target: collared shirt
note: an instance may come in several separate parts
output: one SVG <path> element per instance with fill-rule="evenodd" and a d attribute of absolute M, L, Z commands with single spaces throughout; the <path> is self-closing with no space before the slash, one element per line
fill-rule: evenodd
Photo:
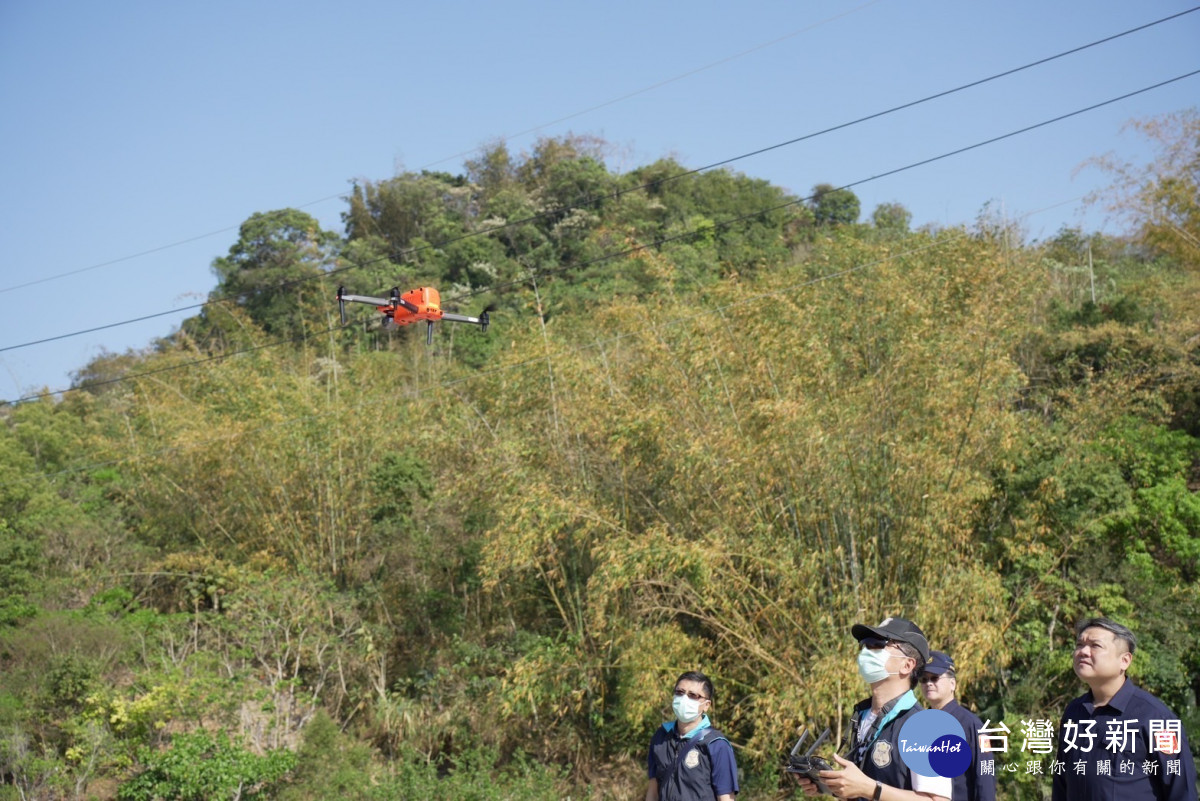
<path fill-rule="evenodd" d="M 1065 709 L 1060 728 L 1057 754 L 1053 766 L 1053 801 L 1197 801 L 1196 772 L 1186 735 L 1177 715 L 1158 699 L 1127 679 L 1108 704 L 1096 707 L 1091 690 L 1072 701 Z"/>
<path fill-rule="evenodd" d="M 871 706 L 871 699 L 867 699 L 856 706 L 852 724 L 855 733 L 856 749 L 868 746 L 876 740 L 888 724 L 908 710 L 918 706 L 914 691 L 909 690 L 884 704 L 880 709 L 880 720 Z M 856 757 L 851 761 L 859 761 L 860 757 Z"/>
<path fill-rule="evenodd" d="M 711 721 L 707 715 L 703 715 L 700 723 L 688 732 L 679 736 L 683 739 L 689 739 L 694 737 L 703 730 L 711 727 Z M 668 732 L 674 732 L 676 725 L 676 721 L 668 721 L 663 724 L 663 728 Z"/>
<path fill-rule="evenodd" d="M 996 782 L 992 754 L 980 752 L 979 730 L 984 726 L 979 717 L 952 699 L 941 709 L 953 716 L 962 725 L 966 739 L 972 750 L 972 760 L 970 765 L 962 775 L 953 779 L 952 801 L 996 801 Z"/>

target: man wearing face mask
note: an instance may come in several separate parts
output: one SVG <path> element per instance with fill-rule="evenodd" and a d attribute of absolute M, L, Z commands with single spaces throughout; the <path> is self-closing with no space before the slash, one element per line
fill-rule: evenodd
<path fill-rule="evenodd" d="M 650 743 L 648 759 L 649 782 L 644 801 L 733 801 L 739 789 L 736 762 L 732 748 L 726 737 L 711 725 L 707 712 L 713 705 L 714 691 L 712 681 L 701 672 L 685 672 L 675 681 L 673 705 L 676 720 L 665 723 L 655 733 Z"/>
<path fill-rule="evenodd" d="M 914 692 L 918 677 L 930 656 L 928 641 L 917 624 L 903 618 L 890 617 L 874 627 L 856 623 L 851 632 L 861 646 L 857 659 L 860 677 L 870 686 L 871 696 L 854 707 L 851 720 L 851 749 L 846 759 L 835 753 L 834 758 L 841 770 L 820 771 L 821 780 L 836 797 L 846 799 L 870 799 L 874 801 L 949 801 L 952 786 L 950 778 L 922 776 L 908 769 L 900 759 L 899 735 L 903 724 L 921 709 Z M 798 780 L 807 795 L 814 796 L 820 792 L 813 782 L 800 775 Z"/>

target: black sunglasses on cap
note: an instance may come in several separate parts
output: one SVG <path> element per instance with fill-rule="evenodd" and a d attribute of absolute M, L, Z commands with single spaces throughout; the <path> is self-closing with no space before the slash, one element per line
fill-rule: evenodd
<path fill-rule="evenodd" d="M 862 646 L 872 650 L 881 649 L 893 643 L 893 641 L 882 638 L 874 637 L 866 637 L 859 641 Z"/>

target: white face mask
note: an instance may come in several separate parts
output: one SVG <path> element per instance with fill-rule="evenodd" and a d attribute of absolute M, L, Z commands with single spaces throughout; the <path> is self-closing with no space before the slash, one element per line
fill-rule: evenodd
<path fill-rule="evenodd" d="M 700 700 L 694 700 L 685 695 L 674 696 L 672 706 L 678 721 L 682 723 L 689 723 L 697 719 L 700 715 Z"/>
<path fill-rule="evenodd" d="M 892 675 L 897 675 L 899 671 L 895 672 L 888 671 L 886 666 L 888 659 L 894 654 L 889 654 L 886 648 L 873 650 L 863 647 L 858 656 L 858 667 L 860 675 L 867 683 L 872 684 L 885 679 Z"/>

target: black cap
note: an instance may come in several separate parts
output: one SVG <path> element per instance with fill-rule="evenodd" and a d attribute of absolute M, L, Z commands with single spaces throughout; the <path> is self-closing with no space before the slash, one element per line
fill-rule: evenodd
<path fill-rule="evenodd" d="M 852 628 L 852 635 L 860 641 L 866 638 L 873 637 L 907 643 L 915 647 L 920 654 L 923 662 L 928 663 L 930 659 L 930 651 L 927 639 L 921 629 L 913 622 L 903 618 L 895 617 L 888 617 L 878 625 L 873 627 L 862 624 L 855 624 Z"/>
<path fill-rule="evenodd" d="M 930 657 L 924 668 L 924 672 L 939 675 L 947 673 L 955 674 L 955 664 L 953 659 L 947 654 L 941 651 L 934 650 L 930 652 Z"/>

